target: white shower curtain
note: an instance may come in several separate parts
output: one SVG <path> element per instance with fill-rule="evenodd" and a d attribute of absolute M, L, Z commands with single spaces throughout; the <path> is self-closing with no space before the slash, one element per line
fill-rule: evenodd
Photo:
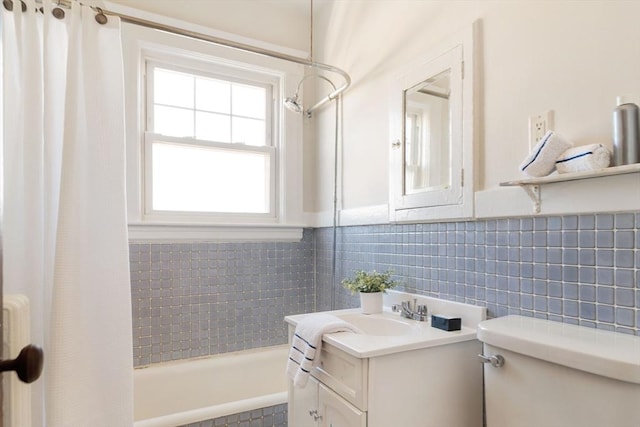
<path fill-rule="evenodd" d="M 63 20 L 55 19 L 50 11 L 56 5 L 47 0 L 40 4 L 26 0 L 27 10 L 22 13 L 19 1 L 15 0 L 13 11 L 2 10 L 3 187 L 4 277 L 5 293 L 19 292 L 29 296 L 32 313 L 32 341 L 46 351 L 43 378 L 30 386 L 33 392 L 33 427 L 124 427 L 133 425 L 133 369 L 130 285 L 125 197 L 124 116 L 123 72 L 119 20 L 111 16 L 105 25 L 97 24 L 93 10 L 74 1 Z"/>

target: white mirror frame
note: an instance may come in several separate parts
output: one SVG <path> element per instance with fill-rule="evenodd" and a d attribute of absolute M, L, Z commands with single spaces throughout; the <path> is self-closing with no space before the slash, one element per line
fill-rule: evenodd
<path fill-rule="evenodd" d="M 431 49 L 425 57 L 408 67 L 405 72 L 393 79 L 390 85 L 390 171 L 389 218 L 391 222 L 414 222 L 447 219 L 473 218 L 474 182 L 475 171 L 474 164 L 474 105 L 476 101 L 474 90 L 475 69 L 474 56 L 474 33 L 477 25 L 475 24 L 453 35 Z M 404 94 L 405 90 L 446 69 L 452 69 L 451 86 L 451 187 L 431 190 L 414 194 L 404 194 Z"/>

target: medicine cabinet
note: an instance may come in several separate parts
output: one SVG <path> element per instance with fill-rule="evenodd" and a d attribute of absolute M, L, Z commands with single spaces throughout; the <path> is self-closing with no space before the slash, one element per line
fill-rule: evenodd
<path fill-rule="evenodd" d="M 393 79 L 390 85 L 390 193 L 389 198 L 390 220 L 394 222 L 405 222 L 454 218 L 469 218 L 473 217 L 474 178 L 474 125 L 474 29 L 476 23 L 439 44 Z"/>

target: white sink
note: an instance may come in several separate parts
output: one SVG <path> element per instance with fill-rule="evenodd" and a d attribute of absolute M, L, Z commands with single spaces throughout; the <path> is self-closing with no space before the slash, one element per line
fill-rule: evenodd
<path fill-rule="evenodd" d="M 376 336 L 391 336 L 414 335 L 419 335 L 424 333 L 423 329 L 426 324 L 407 319 L 397 316 L 386 314 L 379 314 L 367 315 L 360 313 L 344 313 L 337 316 L 361 330 L 364 334 Z"/>
<path fill-rule="evenodd" d="M 337 310 L 326 312 L 335 315 L 357 327 L 362 333 L 344 332 L 323 335 L 323 342 L 330 344 L 358 358 L 364 358 L 384 355 L 476 339 L 476 325 L 486 318 L 486 308 L 394 291 L 388 291 L 385 310 L 381 314 L 365 315 L 358 309 Z M 389 309 L 389 305 L 418 298 L 418 304 L 426 304 L 429 308 L 429 320 L 432 313 L 454 315 L 462 318 L 462 330 L 449 332 L 431 327 L 430 321 L 421 322 L 401 317 L 399 313 L 393 312 Z M 311 313 L 285 316 L 285 320 L 293 329 L 300 320 Z"/>

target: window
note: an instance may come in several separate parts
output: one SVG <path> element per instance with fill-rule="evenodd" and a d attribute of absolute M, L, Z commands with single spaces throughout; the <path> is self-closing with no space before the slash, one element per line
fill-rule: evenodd
<path fill-rule="evenodd" d="M 272 97 L 273 88 L 270 84 L 189 70 L 149 61 L 146 66 L 147 131 L 145 145 L 146 168 L 145 179 L 148 184 L 145 193 L 145 209 L 147 214 L 174 213 L 206 213 L 219 215 L 232 214 L 274 216 L 274 174 L 276 149 L 272 140 Z"/>
<path fill-rule="evenodd" d="M 299 240 L 302 235 L 302 116 L 286 112 L 282 102 L 286 94 L 294 93 L 304 71 L 301 65 L 203 42 L 142 27 L 123 23 L 122 33 L 125 74 L 127 165 L 127 203 L 130 241 L 178 241 Z"/>

